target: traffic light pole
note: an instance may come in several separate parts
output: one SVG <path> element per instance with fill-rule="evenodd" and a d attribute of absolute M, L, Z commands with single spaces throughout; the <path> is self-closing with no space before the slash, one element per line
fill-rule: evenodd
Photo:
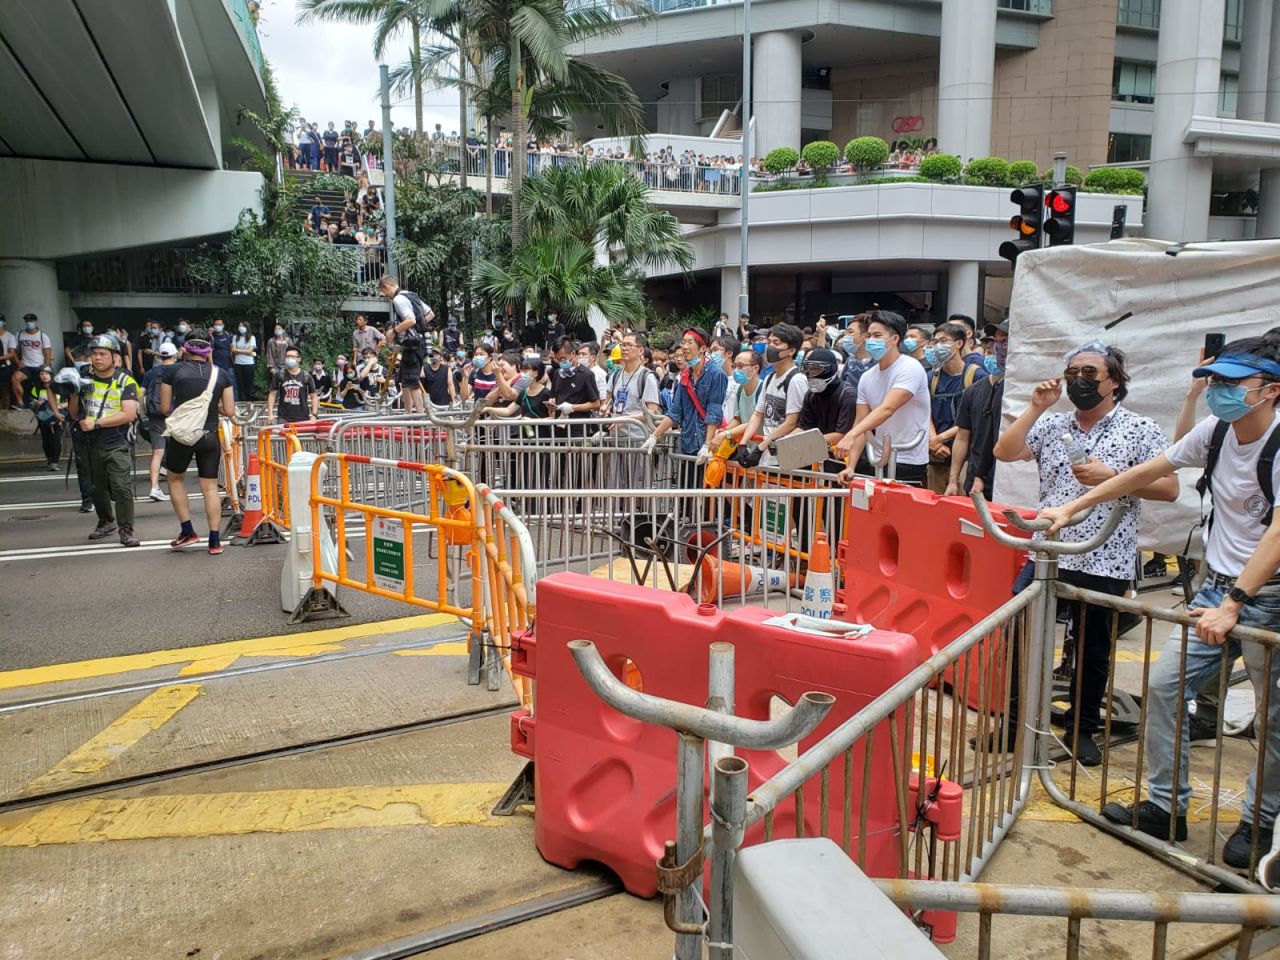
<path fill-rule="evenodd" d="M 749 260 L 748 255 L 749 205 L 752 143 L 751 130 L 752 61 L 751 0 L 743 0 L 743 58 L 742 109 L 741 114 L 743 159 L 740 169 L 741 202 L 740 207 L 740 269 L 739 316 L 749 315 Z"/>
<path fill-rule="evenodd" d="M 1060 187 L 1066 183 L 1066 167 L 1067 153 L 1060 151 L 1056 151 L 1053 156 L 1054 163 L 1053 168 L 1053 187 Z"/>

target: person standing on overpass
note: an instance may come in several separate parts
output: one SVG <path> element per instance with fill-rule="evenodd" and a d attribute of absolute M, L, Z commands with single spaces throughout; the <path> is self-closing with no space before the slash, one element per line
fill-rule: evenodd
<path fill-rule="evenodd" d="M 208 549 L 210 554 L 222 554 L 219 530 L 221 502 L 218 492 L 218 476 L 222 452 L 218 437 L 218 416 L 235 417 L 233 378 L 225 369 L 217 368 L 202 435 L 193 445 L 181 443 L 172 435 L 167 439 L 164 456 L 172 505 L 180 526 L 179 536 L 170 542 L 171 548 L 178 550 L 199 541 L 191 522 L 188 497 L 185 487 L 185 473 L 194 457 L 209 526 Z M 163 368 L 160 378 L 160 410 L 166 417 L 184 403 L 201 397 L 214 375 L 211 365 L 212 346 L 205 330 L 196 327 L 188 336 L 183 349 L 183 360 Z"/>

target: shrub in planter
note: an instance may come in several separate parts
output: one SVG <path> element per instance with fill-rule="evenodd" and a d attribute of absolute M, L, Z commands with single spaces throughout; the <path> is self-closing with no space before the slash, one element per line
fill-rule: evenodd
<path fill-rule="evenodd" d="M 1091 192 L 1125 194 L 1137 194 L 1142 192 L 1145 184 L 1145 175 L 1139 170 L 1124 168 L 1109 168 L 1103 167 L 1091 171 L 1084 179 L 1083 185 L 1085 190 Z"/>
<path fill-rule="evenodd" d="M 964 170 L 964 182 L 967 184 L 989 186 L 1002 186 L 1009 180 L 1009 163 L 1001 157 L 986 157 L 971 161 Z"/>
<path fill-rule="evenodd" d="M 762 164 L 765 170 L 777 176 L 784 175 L 794 169 L 800 158 L 799 152 L 792 147 L 778 147 L 768 153 L 763 160 Z"/>
<path fill-rule="evenodd" d="M 1031 161 L 1018 161 L 1008 165 L 1008 185 L 1018 187 L 1037 181 L 1038 175 L 1036 164 Z"/>
<path fill-rule="evenodd" d="M 866 170 L 881 166 L 887 162 L 890 154 L 887 142 L 877 136 L 865 136 L 852 139 L 845 146 L 845 158 L 855 169 Z"/>
<path fill-rule="evenodd" d="M 1079 167 L 1072 165 L 1067 165 L 1065 171 L 1065 180 L 1068 185 L 1082 186 L 1084 182 L 1084 175 Z M 1053 169 L 1045 170 L 1041 175 L 1041 179 L 1047 184 L 1052 184 L 1054 180 Z"/>
<path fill-rule="evenodd" d="M 920 172 L 921 176 L 931 181 L 955 181 L 961 176 L 963 169 L 963 164 L 958 156 L 938 153 L 925 157 L 920 164 Z"/>
<path fill-rule="evenodd" d="M 823 140 L 808 143 L 803 149 L 802 156 L 804 161 L 817 175 L 821 175 L 834 166 L 839 160 L 839 149 L 835 143 Z"/>

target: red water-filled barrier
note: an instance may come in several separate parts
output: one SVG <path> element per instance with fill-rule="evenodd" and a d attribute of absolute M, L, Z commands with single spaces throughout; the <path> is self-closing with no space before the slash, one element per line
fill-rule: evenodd
<path fill-rule="evenodd" d="M 735 715 L 767 720 L 775 695 L 791 703 L 810 690 L 833 694 L 837 702 L 821 724 L 798 746 L 802 752 L 915 668 L 917 644 L 909 635 L 878 630 L 854 639 L 803 633 L 782 624 L 766 624 L 778 612 L 754 607 L 725 612 L 709 604 L 699 606 L 686 596 L 564 572 L 539 581 L 536 637 L 513 637 L 512 666 L 517 673 L 535 678 L 535 716 L 521 710 L 511 718 L 512 750 L 535 761 L 536 844 L 544 859 L 567 868 L 595 860 L 614 870 L 631 893 L 647 897 L 657 893 L 655 863 L 676 830 L 676 738 L 672 731 L 630 719 L 602 702 L 583 680 L 566 647 L 569 640 L 590 639 L 616 674 L 637 680 L 646 694 L 700 706 L 707 701 L 708 645 L 722 640 L 735 646 Z M 854 803 L 851 851 L 858 850 L 858 834 L 866 833 L 866 873 L 877 877 L 898 875 L 899 824 L 892 756 L 910 758 L 911 711 L 901 711 L 894 731 L 886 720 L 876 730 L 866 822 L 861 824 Z M 775 774 L 787 762 L 775 751 L 739 751 L 750 765 L 749 790 Z M 805 790 L 803 836 L 820 835 L 819 789 Z M 775 811 L 774 836 L 796 836 L 795 804 L 787 803 Z M 845 793 L 843 763 L 831 764 L 829 792 L 835 811 Z M 854 750 L 851 796 L 861 798 L 864 753 Z M 842 842 L 844 817 L 832 814 L 827 835 Z M 746 843 L 762 841 L 762 824 L 747 832 Z M 889 749 L 892 734 L 899 749 Z"/>
<path fill-rule="evenodd" d="M 844 572 L 843 587 L 837 594 L 841 618 L 915 636 L 918 646 L 918 661 L 923 662 L 1011 598 L 1013 584 L 1026 559 L 1025 552 L 1002 545 L 985 534 L 971 500 L 963 497 L 945 497 L 924 489 L 858 479 L 846 515 L 846 539 L 838 545 L 838 560 Z M 968 675 L 968 704 L 982 710 L 984 698 L 995 709 L 1002 709 L 1004 663 L 997 660 L 987 666 L 985 681 L 975 662 Z M 963 671 L 958 664 L 943 677 L 952 684 Z M 992 516 L 1001 517 L 1005 508 L 992 504 Z M 1030 536 L 1007 525 L 1007 532 L 1016 536 Z"/>

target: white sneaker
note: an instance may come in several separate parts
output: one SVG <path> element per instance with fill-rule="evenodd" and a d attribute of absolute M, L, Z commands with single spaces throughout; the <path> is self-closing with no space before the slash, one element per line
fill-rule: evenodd
<path fill-rule="evenodd" d="M 156 502 L 167 501 L 171 499 L 169 495 L 157 487 L 153 487 L 150 491 L 149 496 L 151 500 Z"/>

